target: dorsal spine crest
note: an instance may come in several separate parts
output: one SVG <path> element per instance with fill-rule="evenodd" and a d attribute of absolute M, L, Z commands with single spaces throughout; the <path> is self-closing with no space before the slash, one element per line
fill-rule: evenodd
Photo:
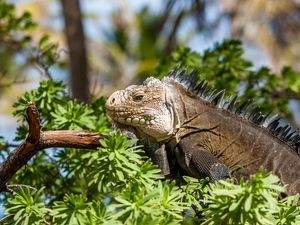
<path fill-rule="evenodd" d="M 208 82 L 203 79 L 201 80 L 198 72 L 194 69 L 189 75 L 185 69 L 181 71 L 177 68 L 168 74 L 168 77 L 174 80 L 185 88 L 186 90 L 191 92 L 198 96 L 202 99 L 206 101 L 211 103 L 217 107 L 231 112 L 244 118 L 244 119 L 256 124 L 258 126 L 263 127 L 267 130 L 274 136 L 277 137 L 285 142 L 289 145 L 300 155 L 300 136 L 299 132 L 294 129 L 288 124 L 282 125 L 282 119 L 276 115 L 271 117 L 271 111 L 267 114 L 262 114 L 252 99 L 250 99 L 242 103 L 240 103 L 238 96 L 233 97 L 231 96 L 225 98 L 225 90 L 222 90 L 216 93 L 217 91 L 208 86 Z"/>

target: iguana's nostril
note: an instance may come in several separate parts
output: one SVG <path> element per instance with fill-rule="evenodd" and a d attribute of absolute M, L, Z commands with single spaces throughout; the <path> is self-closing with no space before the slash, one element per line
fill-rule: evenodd
<path fill-rule="evenodd" d="M 113 107 L 119 104 L 120 103 L 119 98 L 120 98 L 119 95 L 120 97 L 119 91 L 115 91 L 117 92 L 112 93 L 108 99 L 107 102 L 107 106 L 109 107 Z"/>
<path fill-rule="evenodd" d="M 111 100 L 111 104 L 114 104 L 116 99 L 115 98 L 114 96 Z"/>

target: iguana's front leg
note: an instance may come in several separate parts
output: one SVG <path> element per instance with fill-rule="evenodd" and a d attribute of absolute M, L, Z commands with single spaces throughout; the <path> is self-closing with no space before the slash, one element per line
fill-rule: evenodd
<path fill-rule="evenodd" d="M 154 157 L 153 161 L 158 165 L 161 170 L 162 174 L 165 176 L 169 175 L 171 173 L 170 169 L 169 162 L 168 158 L 165 144 L 162 144 L 154 153 Z"/>
<path fill-rule="evenodd" d="M 180 166 L 184 168 L 191 176 L 199 178 L 207 177 L 208 176 L 213 182 L 221 179 L 225 179 L 231 177 L 231 170 L 223 163 L 202 147 L 197 146 L 188 148 L 183 146 L 179 144 L 175 150 L 176 157 L 178 162 Z"/>
<path fill-rule="evenodd" d="M 171 171 L 168 157 L 167 150 L 165 144 L 160 143 L 158 142 L 152 141 L 145 139 L 140 139 L 139 142 L 142 146 L 143 145 L 146 152 L 147 156 L 151 158 L 155 165 L 156 164 L 161 169 L 162 175 L 166 176 L 169 175 L 170 175 Z"/>

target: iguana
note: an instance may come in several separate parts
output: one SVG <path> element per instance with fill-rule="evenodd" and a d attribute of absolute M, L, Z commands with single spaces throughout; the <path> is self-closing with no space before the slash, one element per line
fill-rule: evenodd
<path fill-rule="evenodd" d="M 260 113 L 249 101 L 239 103 L 238 98 L 224 97 L 224 91 L 217 92 L 211 92 L 206 81 L 198 79 L 199 75 L 195 72 L 186 75 L 185 70 L 181 71 L 175 69 L 161 80 L 151 77 L 145 80 L 142 85 L 132 85 L 123 90 L 114 92 L 107 100 L 106 108 L 115 125 L 132 133 L 142 140 L 151 156 L 161 169 L 164 175 L 170 174 L 170 158 L 175 158 L 179 165 L 191 176 L 198 178 L 208 176 L 213 181 L 230 177 L 245 178 L 254 173 L 262 166 L 268 171 L 271 171 L 278 176 L 283 184 L 287 186 L 287 195 L 300 193 L 300 135 L 288 125 L 282 125 L 280 118 Z"/>

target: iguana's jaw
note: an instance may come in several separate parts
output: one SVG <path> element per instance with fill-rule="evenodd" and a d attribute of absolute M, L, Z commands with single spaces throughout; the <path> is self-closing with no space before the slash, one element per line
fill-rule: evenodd
<path fill-rule="evenodd" d="M 158 80 L 153 78 L 149 81 L 144 83 L 144 85 L 136 85 L 130 86 L 124 90 L 114 92 L 107 101 L 106 107 L 108 116 L 112 119 L 114 123 L 129 126 L 135 128 L 135 130 L 145 136 L 156 139 L 158 141 L 166 140 L 172 136 L 175 130 L 174 123 L 174 113 L 170 104 L 167 100 L 167 96 L 166 87 Z"/>

